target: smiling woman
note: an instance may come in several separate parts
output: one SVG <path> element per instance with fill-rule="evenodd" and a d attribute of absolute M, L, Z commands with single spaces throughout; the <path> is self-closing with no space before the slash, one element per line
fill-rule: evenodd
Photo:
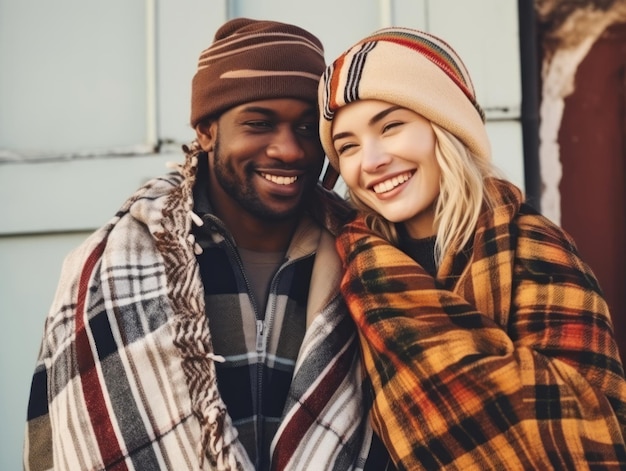
<path fill-rule="evenodd" d="M 609 310 L 593 273 L 581 259 L 570 235 L 528 206 L 516 185 L 499 177 L 491 163 L 490 143 L 468 71 L 454 49 L 439 37 L 415 29 L 392 27 L 374 32 L 344 52 L 327 68 L 319 87 L 321 140 L 331 162 L 344 179 L 358 214 L 339 235 L 336 246 L 345 267 L 341 290 L 359 330 L 360 345 L 372 393 L 370 416 L 376 440 L 399 469 L 553 469 L 581 467 L 619 469 L 626 467 L 626 381 L 613 334 Z"/>
<path fill-rule="evenodd" d="M 433 128 L 428 120 L 413 111 L 380 100 L 357 100 L 336 111 L 333 127 L 333 143 L 339 159 L 340 172 L 351 192 L 351 197 L 358 200 L 391 222 L 403 222 L 409 235 L 414 238 L 425 238 L 435 234 L 434 207 L 439 191 L 441 172 L 435 153 L 436 140 Z"/>

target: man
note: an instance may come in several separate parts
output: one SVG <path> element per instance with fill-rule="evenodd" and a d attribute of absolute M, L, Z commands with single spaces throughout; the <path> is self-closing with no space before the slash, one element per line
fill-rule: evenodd
<path fill-rule="evenodd" d="M 185 163 L 174 173 L 147 183 L 130 198 L 113 219 L 68 256 L 46 326 L 31 391 L 24 451 L 24 469 L 176 469 L 352 469 L 362 466 L 369 442 L 356 334 L 339 293 L 340 268 L 330 228 L 342 222 L 328 208 L 343 206 L 317 183 L 324 157 L 318 136 L 317 83 L 325 67 L 321 42 L 309 32 L 288 24 L 239 18 L 220 27 L 211 46 L 202 53 L 192 86 L 191 122 L 198 139 L 186 149 Z"/>

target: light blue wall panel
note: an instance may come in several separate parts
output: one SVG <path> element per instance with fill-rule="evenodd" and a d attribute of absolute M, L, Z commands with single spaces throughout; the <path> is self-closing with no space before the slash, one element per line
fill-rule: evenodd
<path fill-rule="evenodd" d="M 229 12 L 230 17 L 241 16 L 262 19 L 273 19 L 296 24 L 314 33 L 323 43 L 325 50 L 325 56 L 328 61 L 338 55 L 346 48 L 361 37 L 380 27 L 381 2 L 377 0 L 318 0 L 310 2 L 295 2 L 291 0 L 231 0 Z"/>
<path fill-rule="evenodd" d="M 146 103 L 145 89 L 146 73 L 145 9 L 142 1 L 110 0 L 103 2 L 79 0 L 0 0 L 0 155 L 10 153 L 44 155 L 81 151 L 100 151 L 104 148 L 127 147 L 145 143 Z"/>
<path fill-rule="evenodd" d="M 166 165 L 168 161 L 183 162 L 182 151 L 170 154 L 159 154 L 91 159 L 75 159 L 67 161 L 48 161 L 37 163 L 10 163 L 0 164 L 0 235 L 92 230 L 106 223 L 115 213 L 121 204 L 142 184 L 149 179 L 170 172 Z"/>
<path fill-rule="evenodd" d="M 24 429 L 30 384 L 44 327 L 44 321 L 55 290 L 63 258 L 67 252 L 86 238 L 86 233 L 32 236 L 26 237 L 0 237 L 0 313 L 2 324 L 0 331 L 0 415 L 2 422 L 0 429 L 0 469 L 9 471 L 22 469 L 21 460 Z"/>
<path fill-rule="evenodd" d="M 515 120 L 493 120 L 487 122 L 486 128 L 491 142 L 493 161 L 495 165 L 502 175 L 514 183 L 523 190 L 525 188 L 523 155 L 522 148 L 523 148 L 521 126 L 519 122 Z"/>
<path fill-rule="evenodd" d="M 428 26 L 429 18 L 428 14 L 429 10 L 429 0 L 389 0 L 380 2 L 389 10 L 390 25 L 394 25 L 405 26 L 424 30 L 428 30 Z"/>
<path fill-rule="evenodd" d="M 227 18 L 226 5 L 227 1 L 204 0 L 156 1 L 156 11 L 155 26 L 157 33 L 156 54 L 158 131 L 160 140 L 167 142 L 185 143 L 194 138 L 194 133 L 189 124 L 191 95 L 191 81 L 197 67 L 197 61 L 201 52 L 211 44 L 216 30 Z"/>
<path fill-rule="evenodd" d="M 488 119 L 518 119 L 521 111 L 521 77 L 519 47 L 519 32 L 517 8 L 517 1 L 505 0 L 474 0 L 470 1 L 448 0 L 429 0 L 428 5 L 428 30 L 447 40 L 461 56 L 471 75 L 476 89 L 479 102 L 486 112 Z"/>

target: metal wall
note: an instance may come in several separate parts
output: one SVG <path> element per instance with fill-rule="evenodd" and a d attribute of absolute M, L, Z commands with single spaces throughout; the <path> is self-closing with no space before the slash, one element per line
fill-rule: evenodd
<path fill-rule="evenodd" d="M 294 22 L 314 32 L 324 43 L 329 61 L 362 36 L 382 26 L 399 25 L 421 28 L 441 35 L 457 49 L 472 74 L 480 103 L 486 110 L 496 163 L 511 180 L 524 187 L 524 176 L 520 122 L 520 72 L 517 0 L 319 0 L 301 3 L 290 0 L 160 0 L 95 2 L 91 0 L 0 0 L 0 313 L 3 322 L 0 331 L 0 469 L 20 470 L 22 441 L 29 388 L 47 309 L 53 296 L 63 256 L 95 229 L 107 221 L 127 196 L 146 179 L 164 173 L 167 160 L 181 161 L 180 145 L 194 137 L 188 123 L 191 79 L 199 52 L 209 45 L 216 28 L 229 17 L 245 16 Z"/>
<path fill-rule="evenodd" d="M 565 99 L 565 108 L 559 135 L 559 142 L 563 174 L 560 185 L 563 228 L 573 236 L 583 259 L 594 270 L 611 311 L 615 333 L 623 363 L 626 361 L 626 261 L 626 102 L 626 22 L 607 29 L 595 43 L 576 71 L 574 91 Z"/>

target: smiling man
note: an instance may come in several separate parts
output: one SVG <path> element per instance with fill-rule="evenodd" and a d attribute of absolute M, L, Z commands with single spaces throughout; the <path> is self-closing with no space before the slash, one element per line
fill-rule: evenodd
<path fill-rule="evenodd" d="M 340 265 L 334 246 L 333 229 L 342 223 L 346 205 L 336 195 L 322 188 L 318 180 L 325 156 L 318 137 L 317 84 L 325 66 L 322 45 L 316 37 L 299 27 L 282 23 L 238 18 L 225 23 L 217 32 L 213 44 L 202 52 L 192 86 L 191 123 L 197 135 L 178 171 L 145 184 L 125 204 L 113 219 L 68 256 L 48 319 L 32 385 L 23 463 L 26 470 L 59 469 L 153 469 L 187 470 L 210 469 L 356 469 L 363 466 L 370 447 L 371 428 L 367 422 L 356 331 L 339 291 Z"/>

